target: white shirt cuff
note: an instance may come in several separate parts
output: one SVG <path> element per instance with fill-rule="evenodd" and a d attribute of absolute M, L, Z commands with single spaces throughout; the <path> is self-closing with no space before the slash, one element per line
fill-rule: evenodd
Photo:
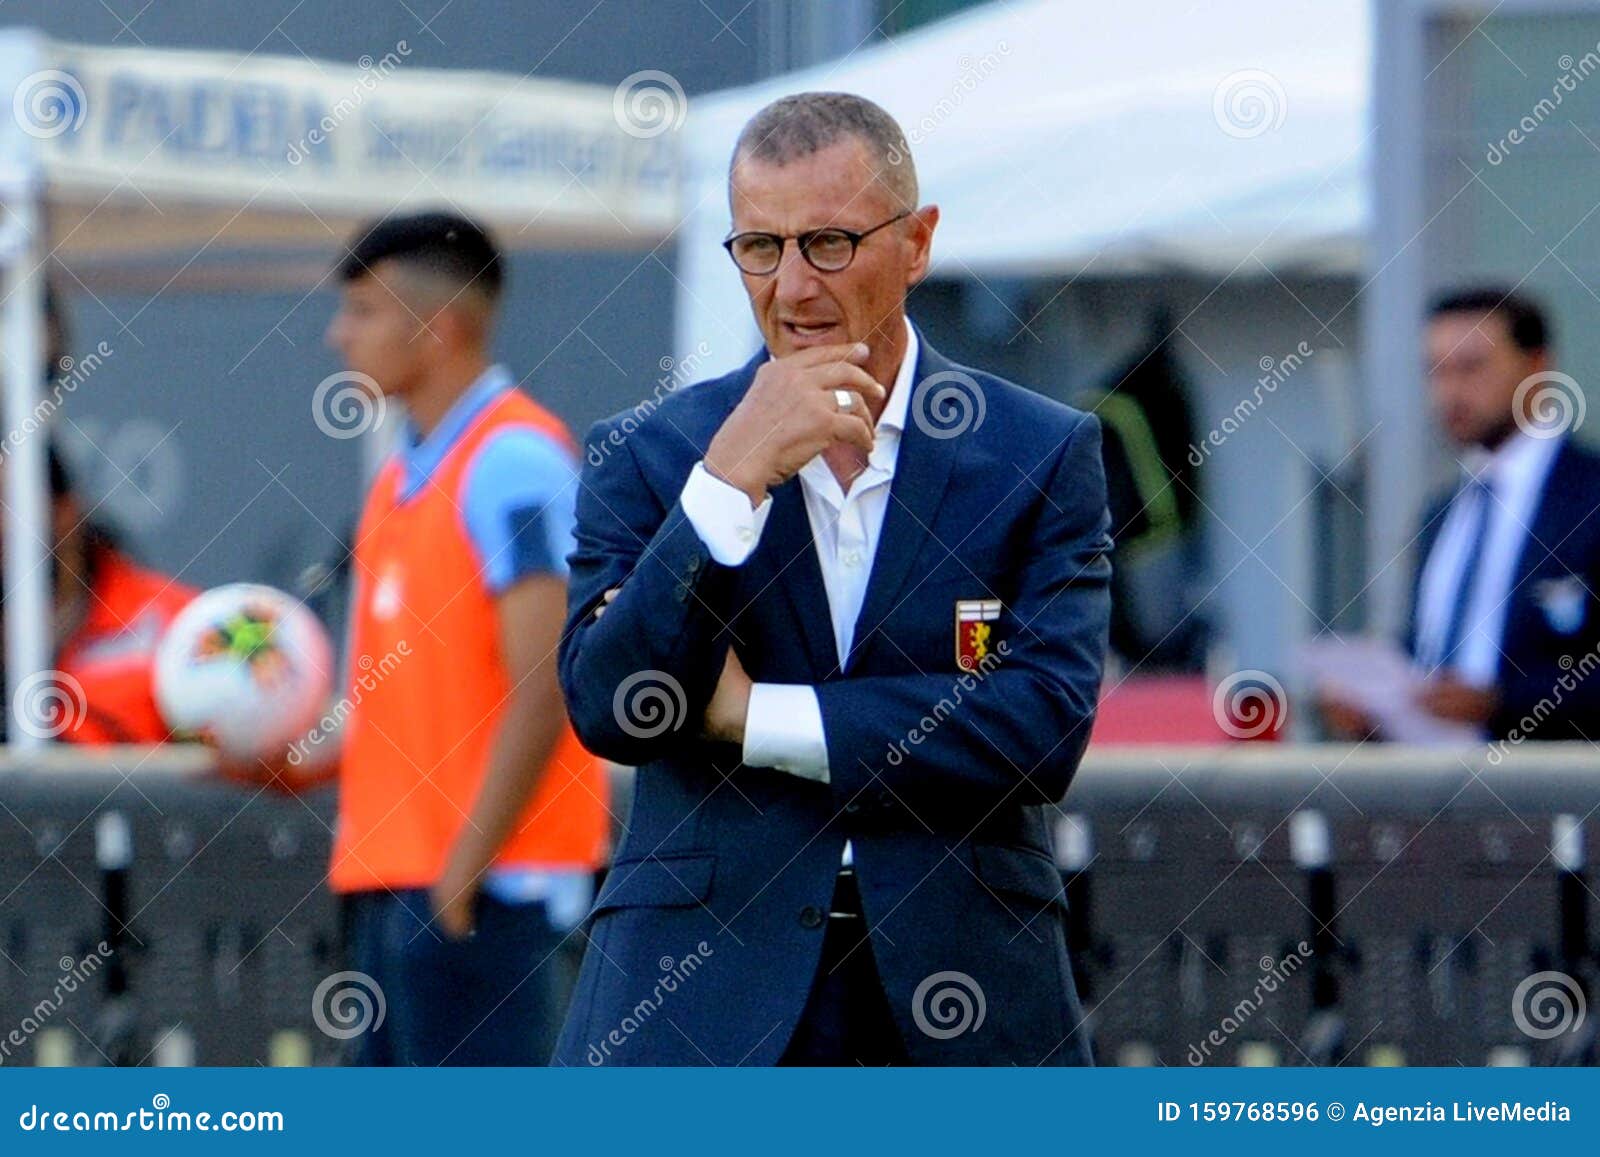
<path fill-rule="evenodd" d="M 771 509 L 772 501 L 770 494 L 752 511 L 747 493 L 710 474 L 701 463 L 697 461 L 681 493 L 680 501 L 689 522 L 715 561 L 726 566 L 740 566 L 746 561 L 757 545 Z"/>
<path fill-rule="evenodd" d="M 828 756 L 819 701 L 814 689 L 810 685 L 761 683 L 752 684 L 745 726 L 742 759 L 747 766 L 772 768 L 824 783 L 829 783 Z"/>

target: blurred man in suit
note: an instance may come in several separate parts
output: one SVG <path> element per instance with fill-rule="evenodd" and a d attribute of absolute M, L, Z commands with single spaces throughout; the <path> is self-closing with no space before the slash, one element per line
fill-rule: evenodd
<path fill-rule="evenodd" d="M 1457 484 L 1429 506 L 1417 539 L 1420 559 L 1406 646 L 1429 676 L 1419 702 L 1433 716 L 1479 728 L 1487 738 L 1579 739 L 1600 737 L 1600 678 L 1588 678 L 1600 661 L 1600 517 L 1600 460 L 1573 437 L 1585 409 L 1579 383 L 1552 368 L 1550 327 L 1540 307 L 1509 288 L 1477 287 L 1449 293 L 1433 304 L 1426 332 L 1430 403 L 1460 465 Z M 1371 722 L 1336 704 L 1330 714 L 1338 731 L 1361 735 Z"/>
<path fill-rule="evenodd" d="M 639 767 L 628 834 L 593 912 L 589 946 L 557 1064 L 1073 1064 L 1090 1060 L 1063 935 L 1064 898 L 1047 826 L 1081 759 L 1095 707 L 1108 628 L 1109 535 L 1097 421 L 987 373 L 948 362 L 905 318 L 906 294 L 927 272 L 938 208 L 921 204 L 902 131 L 882 109 L 856 96 L 810 93 L 775 101 L 743 128 L 730 171 L 733 232 L 725 244 L 743 278 L 766 348 L 739 371 L 671 395 L 642 423 L 613 419 L 590 433 L 560 674 L 580 737 L 596 752 Z"/>

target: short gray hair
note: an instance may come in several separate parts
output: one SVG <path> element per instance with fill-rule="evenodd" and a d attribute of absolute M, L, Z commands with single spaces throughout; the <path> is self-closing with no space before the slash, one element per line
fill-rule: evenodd
<path fill-rule="evenodd" d="M 903 131 L 891 115 L 874 102 L 852 94 L 832 92 L 808 92 L 783 97 L 765 106 L 745 125 L 735 146 L 730 169 L 746 158 L 781 166 L 811 155 L 850 135 L 863 143 L 876 166 L 877 178 L 907 211 L 918 207 L 918 184 L 914 164 Z"/>

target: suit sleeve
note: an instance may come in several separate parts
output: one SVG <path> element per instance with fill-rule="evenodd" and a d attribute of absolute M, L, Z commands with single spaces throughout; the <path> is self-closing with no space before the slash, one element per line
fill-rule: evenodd
<path fill-rule="evenodd" d="M 1580 577 L 1584 595 L 1584 633 L 1573 637 L 1570 648 L 1558 659 L 1524 664 L 1519 668 L 1503 657 L 1498 689 L 1501 701 L 1488 727 L 1491 734 L 1515 741 L 1579 737 L 1600 741 L 1600 673 L 1593 662 L 1600 647 L 1600 577 L 1600 567 L 1591 563 Z"/>
<path fill-rule="evenodd" d="M 1110 537 L 1098 421 L 1090 414 L 1069 437 L 1041 488 L 1036 526 L 1023 557 L 1004 653 L 987 675 L 916 674 L 839 679 L 817 686 L 825 728 L 832 789 L 837 806 L 872 804 L 918 812 L 919 805 L 976 808 L 975 820 L 994 807 L 1060 801 L 1085 750 L 1096 707 L 1109 630 Z"/>
<path fill-rule="evenodd" d="M 602 422 L 591 430 L 576 500 L 575 550 L 570 557 L 569 614 L 560 650 L 560 678 L 575 731 L 589 751 L 620 763 L 640 766 L 697 741 L 700 722 L 720 674 L 728 644 L 724 631 L 734 572 L 713 559 L 675 497 L 667 507 L 648 484 L 629 439 Z M 620 591 L 599 619 L 593 613 L 611 587 Z"/>

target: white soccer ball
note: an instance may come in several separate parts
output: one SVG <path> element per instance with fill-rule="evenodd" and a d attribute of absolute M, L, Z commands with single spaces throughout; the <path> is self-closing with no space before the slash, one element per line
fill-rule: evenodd
<path fill-rule="evenodd" d="M 201 737 L 235 761 L 278 760 L 290 743 L 304 735 L 326 708 L 333 682 L 333 648 L 317 616 L 288 594 L 267 585 L 236 583 L 207 590 L 184 608 L 168 627 L 155 655 L 154 695 L 164 720 L 175 732 Z"/>

